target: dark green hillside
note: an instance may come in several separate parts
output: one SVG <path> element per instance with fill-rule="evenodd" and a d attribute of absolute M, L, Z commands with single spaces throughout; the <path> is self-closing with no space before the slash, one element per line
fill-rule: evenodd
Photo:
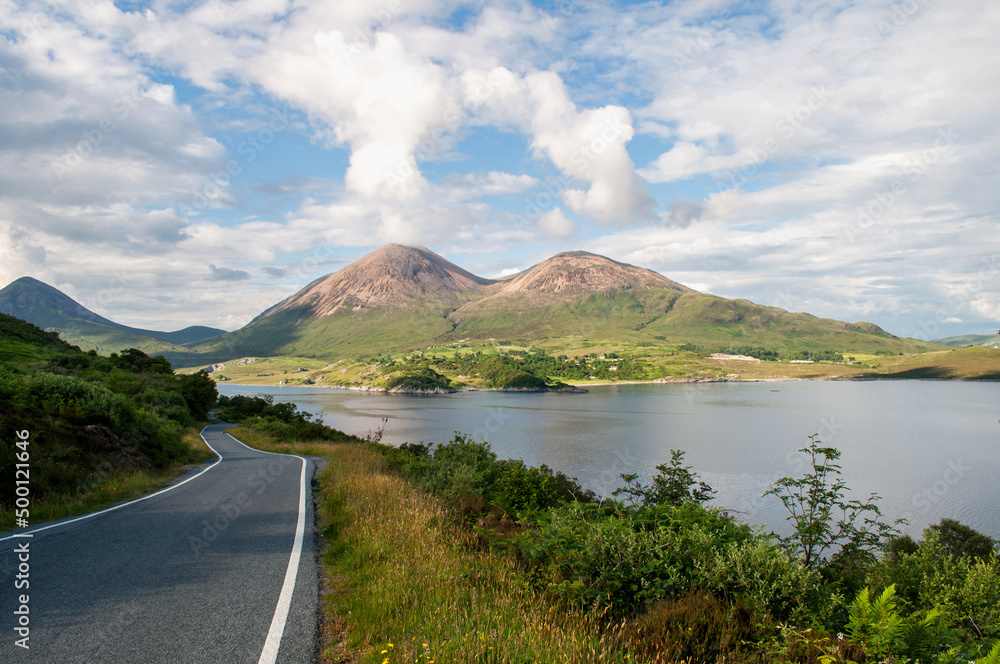
<path fill-rule="evenodd" d="M 57 331 L 62 339 L 85 350 L 95 350 L 104 355 L 130 348 L 136 348 L 150 354 L 162 354 L 181 362 L 193 358 L 193 353 L 182 344 L 195 343 L 223 334 L 224 330 L 201 326 L 191 326 L 180 331 L 167 332 L 134 328 L 111 321 L 93 312 L 55 288 L 30 277 L 22 277 L 0 290 L 0 312 L 10 315 L 44 329 Z"/>
<path fill-rule="evenodd" d="M 833 349 L 843 352 L 873 352 L 882 351 L 913 353 L 940 349 L 936 344 L 896 337 L 869 322 L 852 323 L 820 318 L 804 313 L 793 313 L 774 307 L 759 305 L 746 300 L 730 300 L 712 295 L 692 293 L 682 295 L 671 310 L 646 326 L 645 331 L 679 343 L 690 343 L 704 347 L 758 346 L 781 352 L 808 350 Z"/>
<path fill-rule="evenodd" d="M 326 359 L 399 353 L 458 342 L 474 344 L 506 339 L 526 346 L 542 342 L 553 351 L 585 341 L 610 345 L 645 344 L 653 347 L 686 344 L 707 348 L 763 347 L 782 355 L 799 351 L 833 350 L 845 353 L 918 353 L 942 348 L 937 344 L 896 337 L 869 323 L 847 323 L 716 296 L 662 289 L 589 294 L 573 301 L 521 309 L 501 308 L 451 312 L 439 306 L 400 309 L 376 308 L 360 313 L 341 311 L 317 319 L 298 309 L 284 310 L 257 320 L 246 327 L 196 347 L 205 363 L 247 356 L 296 356 Z"/>
<path fill-rule="evenodd" d="M 62 504 L 113 486 L 104 499 L 117 499 L 115 479 L 132 473 L 155 474 L 177 464 L 204 458 L 206 453 L 195 451 L 186 439 L 218 397 L 213 383 L 205 374 L 176 375 L 163 357 L 150 357 L 140 350 L 130 349 L 106 357 L 71 346 L 59 338 L 17 318 L 0 314 L 0 433 L 5 443 L 0 456 L 0 475 L 13 478 L 15 432 L 29 431 L 32 499 L 35 506 Z M 0 502 L 3 512 L 0 530 L 11 525 L 14 484 L 4 482 Z"/>
<path fill-rule="evenodd" d="M 983 346 L 996 347 L 1000 346 L 1000 335 L 996 334 L 980 335 L 971 334 L 937 339 L 933 342 L 953 346 Z"/>
<path fill-rule="evenodd" d="M 438 308 L 420 309 L 373 309 L 361 313 L 339 312 L 320 318 L 303 317 L 301 310 L 287 309 L 257 320 L 243 328 L 197 346 L 193 349 L 200 352 L 203 363 L 247 356 L 266 356 L 291 355 L 332 359 L 357 355 L 400 352 L 423 347 L 452 330 L 454 326 Z"/>
<path fill-rule="evenodd" d="M 841 352 L 872 353 L 879 351 L 912 353 L 940 349 L 937 344 L 896 337 L 869 323 L 847 323 L 755 304 L 746 300 L 731 300 L 711 295 L 657 289 L 653 290 L 594 293 L 575 301 L 519 311 L 489 311 L 460 320 L 454 331 L 439 341 L 478 340 L 501 338 L 530 343 L 540 340 L 581 339 L 613 345 L 645 342 L 653 345 L 688 344 L 707 348 L 749 346 L 763 347 L 781 354 L 805 350 L 835 349 Z"/>

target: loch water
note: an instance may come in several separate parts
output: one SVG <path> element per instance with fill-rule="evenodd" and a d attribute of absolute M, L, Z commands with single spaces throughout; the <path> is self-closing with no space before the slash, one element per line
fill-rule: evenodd
<path fill-rule="evenodd" d="M 273 395 L 276 401 L 290 401 L 334 427 L 360 436 L 378 427 L 383 416 L 389 419 L 382 442 L 447 442 L 458 431 L 489 442 L 501 458 L 522 458 L 530 465 L 546 464 L 575 478 L 601 496 L 621 485 L 620 474 L 635 472 L 648 481 L 658 464 L 669 460 L 671 448 L 686 451 L 685 461 L 718 491 L 714 502 L 749 522 L 787 533 L 784 509 L 776 498 L 761 496 L 779 476 L 800 476 L 808 466 L 797 450 L 808 444 L 808 435 L 817 433 L 824 445 L 840 448 L 843 476 L 856 498 L 876 492 L 886 518 L 907 518 L 906 531 L 916 535 L 943 517 L 953 518 L 1000 539 L 1000 382 L 907 381 L 796 381 L 592 386 L 587 394 L 472 392 L 433 396 L 391 395 L 314 387 L 219 385 L 220 394 Z"/>

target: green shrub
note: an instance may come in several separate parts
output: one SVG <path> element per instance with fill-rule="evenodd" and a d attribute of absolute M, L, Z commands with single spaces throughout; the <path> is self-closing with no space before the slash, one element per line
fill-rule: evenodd
<path fill-rule="evenodd" d="M 841 468 L 836 462 L 842 453 L 834 447 L 822 447 L 817 434 L 809 435 L 809 446 L 798 450 L 809 458 L 809 471 L 801 478 L 781 477 L 763 494 L 779 497 L 789 514 L 788 519 L 794 527 L 794 534 L 779 539 L 790 554 L 798 557 L 808 566 L 818 569 L 824 567 L 827 555 L 839 553 L 853 563 L 869 564 L 874 561 L 876 551 L 883 549 L 885 543 L 899 533 L 896 528 L 903 520 L 890 524 L 882 523 L 877 494 L 872 493 L 865 501 L 845 498 L 849 490 L 841 476 Z"/>
<path fill-rule="evenodd" d="M 495 383 L 496 387 L 508 389 L 545 390 L 548 386 L 545 380 L 533 374 L 525 372 L 511 373 Z"/>
<path fill-rule="evenodd" d="M 390 378 L 385 385 L 385 390 L 424 391 L 433 391 L 437 390 L 454 391 L 448 378 L 425 366 L 418 367 L 404 367 L 403 374 Z"/>
<path fill-rule="evenodd" d="M 738 598 L 760 615 L 768 615 L 778 621 L 792 621 L 807 623 L 810 617 L 823 619 L 832 599 L 821 594 L 818 574 L 770 543 L 757 537 L 714 548 L 700 572 L 702 587 L 727 596 Z"/>
<path fill-rule="evenodd" d="M 711 500 L 715 492 L 707 483 L 700 481 L 698 474 L 692 471 L 692 466 L 681 466 L 685 452 L 679 450 L 671 450 L 671 459 L 669 463 L 656 466 L 657 473 L 653 476 L 651 485 L 646 486 L 637 482 L 638 474 L 624 474 L 620 477 L 626 482 L 626 486 L 614 490 L 613 495 L 625 495 L 635 503 L 647 507 L 661 505 L 678 506 L 686 502 L 702 503 Z"/>
<path fill-rule="evenodd" d="M 739 602 L 726 602 L 706 591 L 692 590 L 679 598 L 657 603 L 628 625 L 627 635 L 633 652 L 643 658 L 656 658 L 655 661 L 684 662 L 691 664 L 715 664 L 719 662 L 756 661 L 751 644 L 759 634 L 758 618 L 752 609 Z"/>
<path fill-rule="evenodd" d="M 974 558 L 983 560 L 987 559 L 995 552 L 997 543 L 989 537 L 955 520 L 943 518 L 939 524 L 930 526 L 927 530 L 934 533 L 947 554 L 956 557 Z"/>
<path fill-rule="evenodd" d="M 691 590 L 702 589 L 741 600 L 761 614 L 783 620 L 804 616 L 819 603 L 817 575 L 774 546 L 754 536 L 748 527 L 737 523 L 716 511 L 692 503 L 636 511 L 618 507 L 572 503 L 551 510 L 531 522 L 531 528 L 514 539 L 518 554 L 527 566 L 535 570 L 538 584 L 573 604 L 609 606 L 616 615 L 626 615 L 661 601 L 676 599 Z"/>
<path fill-rule="evenodd" d="M 492 487 L 498 478 L 500 470 L 496 456 L 488 443 L 474 441 L 469 437 L 457 432 L 451 441 L 437 446 L 433 451 L 433 464 L 428 465 L 424 478 L 425 488 L 454 500 L 464 495 L 471 495 L 485 499 L 491 492 Z"/>
<path fill-rule="evenodd" d="M 941 541 L 939 529 L 928 528 L 916 551 L 887 556 L 870 570 L 868 579 L 873 589 L 880 591 L 894 585 L 897 594 L 914 609 L 923 611 L 938 610 L 946 621 L 964 630 L 967 639 L 980 639 L 984 636 L 1000 636 L 1000 560 L 995 552 L 985 559 L 952 555 Z"/>

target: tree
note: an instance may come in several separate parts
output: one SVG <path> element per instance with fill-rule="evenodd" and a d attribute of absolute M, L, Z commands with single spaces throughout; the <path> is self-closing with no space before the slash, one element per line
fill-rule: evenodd
<path fill-rule="evenodd" d="M 207 374 L 199 372 L 177 376 L 180 391 L 186 402 L 192 415 L 200 419 L 207 419 L 208 410 L 216 403 L 219 396 L 214 381 Z"/>
<path fill-rule="evenodd" d="M 954 557 L 963 557 L 986 560 L 994 551 L 995 543 L 991 538 L 953 519 L 943 518 L 940 524 L 929 526 L 925 534 L 925 538 L 932 532 L 936 533 L 939 541 L 944 547 L 948 554 Z"/>
<path fill-rule="evenodd" d="M 822 447 L 817 434 L 809 435 L 810 445 L 799 450 L 809 456 L 811 471 L 800 478 L 784 477 L 776 481 L 764 495 L 776 495 L 789 513 L 788 520 L 792 522 L 795 530 L 793 534 L 780 540 L 789 553 L 800 558 L 807 567 L 819 568 L 826 554 L 838 549 L 840 558 L 856 560 L 860 558 L 873 559 L 875 550 L 881 549 L 884 541 L 899 533 L 896 526 L 906 522 L 901 519 L 891 525 L 881 522 L 881 512 L 877 505 L 878 495 L 873 492 L 865 502 L 845 499 L 849 488 L 841 477 L 840 466 L 834 463 L 842 454 L 834 447 Z"/>
<path fill-rule="evenodd" d="M 692 466 L 681 466 L 685 452 L 681 450 L 671 450 L 671 463 L 656 466 L 657 473 L 652 479 L 652 485 L 644 486 L 637 482 L 638 474 L 622 474 L 621 478 L 626 482 L 626 486 L 614 490 L 613 495 L 625 495 L 632 499 L 632 503 L 638 503 L 644 506 L 669 505 L 678 506 L 687 502 L 701 503 L 712 499 L 716 492 L 706 483 L 701 481 L 697 473 L 692 472 Z"/>

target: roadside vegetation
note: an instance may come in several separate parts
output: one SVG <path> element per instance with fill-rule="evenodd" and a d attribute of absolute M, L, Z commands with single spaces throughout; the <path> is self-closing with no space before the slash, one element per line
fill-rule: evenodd
<path fill-rule="evenodd" d="M 756 530 L 710 502 L 714 493 L 676 450 L 646 485 L 636 475 L 625 475 L 616 494 L 599 499 L 559 472 L 497 457 L 488 444 L 459 434 L 442 444 L 381 445 L 379 429 L 362 439 L 345 436 L 336 443 L 270 435 L 261 420 L 250 417 L 235 434 L 244 441 L 269 450 L 320 455 L 330 459 L 319 480 L 329 642 L 324 656 L 331 662 L 535 662 L 836 663 L 899 662 L 1000 664 L 1000 562 L 995 541 L 951 519 L 927 529 L 919 540 L 899 535 L 898 526 L 881 518 L 877 496 L 853 498 L 841 478 L 837 451 L 811 436 L 802 451 L 812 461 L 802 476 L 778 479 L 769 492 L 786 505 L 794 532 L 785 538 Z"/>
<path fill-rule="evenodd" d="M 15 432 L 28 431 L 31 509 L 28 520 L 31 524 L 93 510 L 149 491 L 177 474 L 185 465 L 215 457 L 196 434 L 217 398 L 215 384 L 204 374 L 176 375 L 167 361 L 132 348 L 106 357 L 68 345 L 56 336 L 15 318 L 0 314 L 0 428 L 5 443 L 0 451 L 0 476 L 13 479 L 16 460 Z M 4 480 L 0 494 L 0 531 L 15 527 L 15 482 Z"/>

